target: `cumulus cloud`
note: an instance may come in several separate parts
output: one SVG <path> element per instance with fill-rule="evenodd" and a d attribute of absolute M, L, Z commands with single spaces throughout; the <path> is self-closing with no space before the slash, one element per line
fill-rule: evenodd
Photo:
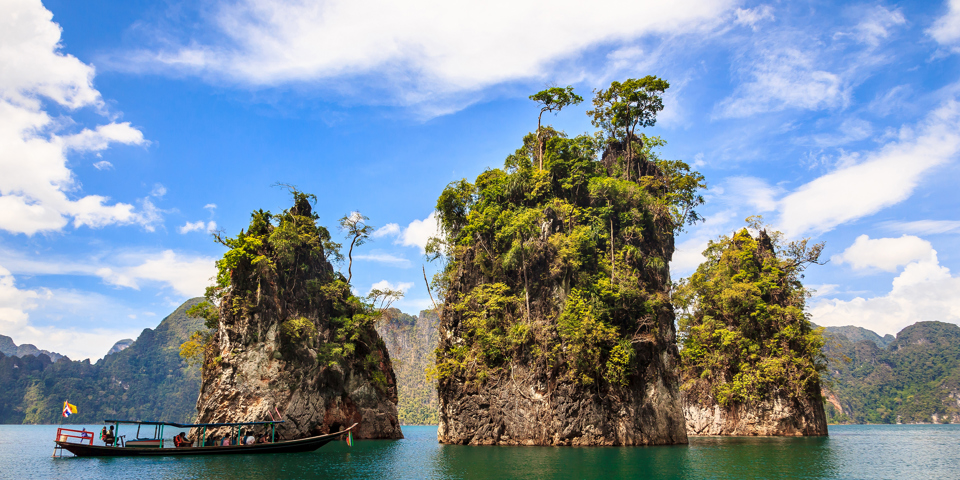
<path fill-rule="evenodd" d="M 919 321 L 930 321 L 935 320 L 960 324 L 960 277 L 952 275 L 947 267 L 939 265 L 935 251 L 931 251 L 933 256 L 907 264 L 899 275 L 893 280 L 890 291 L 885 295 L 867 298 L 857 297 L 847 301 L 836 299 L 816 299 L 808 309 L 815 324 L 826 326 L 855 325 L 873 330 L 881 334 L 895 334 L 903 328 Z"/>
<path fill-rule="evenodd" d="M 935 261 L 936 253 L 929 242 L 918 237 L 907 235 L 897 238 L 888 238 L 870 239 L 868 235 L 860 235 L 854 243 L 840 254 L 830 258 L 839 264 L 848 264 L 856 270 L 871 269 L 878 269 L 890 272 L 896 271 L 898 267 L 920 261 Z"/>
<path fill-rule="evenodd" d="M 178 294 L 186 296 L 201 296 L 216 274 L 214 259 L 207 257 L 196 257 L 179 254 L 171 250 L 165 250 L 157 254 L 143 255 L 136 264 L 117 267 L 104 267 L 96 270 L 95 274 L 101 277 L 105 283 L 139 290 L 141 282 L 150 281 L 168 285 Z"/>
<path fill-rule="evenodd" d="M 217 225 L 215 221 L 203 222 L 204 221 L 190 222 L 188 221 L 177 229 L 179 233 L 184 234 L 191 232 L 202 232 L 211 233 L 217 230 Z"/>
<path fill-rule="evenodd" d="M 399 282 L 394 284 L 386 280 L 382 280 L 373 284 L 368 292 L 368 294 L 374 290 L 398 290 L 402 292 L 406 292 L 415 285 L 411 282 Z"/>
<path fill-rule="evenodd" d="M 122 328 L 118 329 L 98 328 L 85 331 L 79 331 L 72 327 L 62 328 L 55 326 L 38 326 L 33 324 L 30 319 L 31 312 L 42 311 L 45 306 L 52 305 L 58 310 L 74 312 L 85 303 L 90 304 L 86 296 L 70 291 L 55 291 L 47 289 L 32 290 L 19 288 L 13 275 L 5 268 L 0 265 L 0 331 L 14 339 L 17 344 L 31 343 L 40 348 L 64 354 L 73 359 L 96 358 L 102 357 L 114 342 L 121 338 L 133 338 L 140 332 L 136 329 Z M 96 298 L 96 309 L 101 317 L 107 303 L 101 298 Z"/>
<path fill-rule="evenodd" d="M 128 68 L 174 70 L 256 86 L 271 86 L 293 82 L 318 82 L 334 79 L 389 78 L 399 91 L 393 95 L 400 103 L 413 104 L 429 101 L 437 95 L 474 91 L 503 82 L 549 78 L 556 63 L 571 58 L 589 48 L 604 44 L 622 43 L 649 35 L 672 35 L 698 31 L 706 25 L 714 25 L 736 3 L 730 0 L 680 0 L 673 2 L 622 2 L 614 0 L 597 0 L 585 9 L 581 3 L 568 0 L 552 2 L 547 9 L 542 2 L 530 0 L 493 0 L 485 2 L 438 2 L 430 0 L 414 0 L 400 3 L 387 0 L 354 1 L 336 0 L 322 2 L 267 0 L 219 1 L 211 18 L 218 41 L 205 43 L 197 39 L 157 51 L 141 51 L 122 61 Z"/>
<path fill-rule="evenodd" d="M 394 223 L 389 223 L 375 230 L 371 237 L 376 238 L 380 238 L 386 236 L 395 236 L 400 234 L 401 230 L 398 224 Z"/>
<path fill-rule="evenodd" d="M 93 166 L 99 170 L 104 170 L 113 169 L 113 164 L 110 162 L 105 160 L 101 160 L 93 164 Z"/>
<path fill-rule="evenodd" d="M 824 232 L 844 223 L 866 216 L 907 199 L 915 190 L 923 176 L 934 168 L 955 158 L 960 150 L 960 103 L 950 99 L 934 111 L 916 128 L 903 127 L 895 139 L 877 151 L 863 154 L 855 164 L 843 166 L 804 185 L 781 200 L 779 208 L 781 214 L 778 224 L 789 236 L 799 236 L 807 232 Z"/>
<path fill-rule="evenodd" d="M 439 234 L 436 212 L 432 212 L 425 219 L 421 220 L 417 219 L 409 223 L 407 227 L 401 227 L 395 223 L 390 223 L 376 230 L 371 237 L 378 238 L 392 236 L 396 237 L 394 243 L 405 246 L 417 247 L 424 251 L 426 245 L 430 238 Z"/>
<path fill-rule="evenodd" d="M 4 14 L 0 20 L 0 64 L 17 68 L 0 68 L 0 169 L 5 172 L 0 181 L 0 229 L 29 235 L 63 229 L 72 217 L 74 227 L 87 226 L 98 227 L 110 224 L 149 223 L 132 205 L 121 203 L 109 204 L 109 198 L 98 195 L 76 196 L 79 185 L 67 164 L 67 154 L 72 151 L 95 152 L 105 149 L 111 144 L 146 145 L 142 133 L 128 123 L 110 123 L 71 134 L 61 131 L 70 120 L 57 119 L 48 112 L 51 108 L 73 110 L 88 107 L 102 113 L 105 106 L 100 94 L 92 85 L 95 69 L 60 50 L 60 27 L 52 21 L 52 14 L 37 1 L 15 0 L 4 3 Z"/>
<path fill-rule="evenodd" d="M 404 229 L 397 241 L 402 245 L 419 247 L 421 251 L 424 251 L 426 245 L 430 238 L 439 234 L 436 212 L 432 212 L 428 217 L 423 220 L 414 220 Z"/>
<path fill-rule="evenodd" d="M 169 250 L 141 252 L 126 252 L 110 255 L 104 255 L 88 260 L 45 258 L 41 260 L 34 259 L 20 253 L 0 249 L 0 263 L 16 274 L 31 275 L 75 275 L 100 277 L 106 284 L 122 287 L 138 289 L 145 283 L 153 283 L 169 287 L 178 295 L 189 296 L 198 296 L 202 295 L 216 273 L 215 258 L 185 254 Z"/>
<path fill-rule="evenodd" d="M 960 0 L 948 0 L 947 5 L 947 12 L 935 22 L 927 32 L 931 36 L 942 45 L 950 47 L 956 52 L 960 47 Z"/>

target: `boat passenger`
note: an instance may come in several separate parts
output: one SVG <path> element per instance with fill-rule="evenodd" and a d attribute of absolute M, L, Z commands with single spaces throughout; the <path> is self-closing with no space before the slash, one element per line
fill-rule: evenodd
<path fill-rule="evenodd" d="M 107 446 L 113 446 L 115 442 L 114 426 L 110 426 L 108 432 L 103 436 L 103 440 Z"/>
<path fill-rule="evenodd" d="M 177 448 L 190 446 L 191 441 L 190 443 L 187 439 L 185 433 L 182 432 L 173 438 L 174 444 Z"/>

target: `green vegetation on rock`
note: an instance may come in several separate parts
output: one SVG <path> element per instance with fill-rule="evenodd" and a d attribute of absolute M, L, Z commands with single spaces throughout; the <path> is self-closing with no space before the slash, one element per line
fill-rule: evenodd
<path fill-rule="evenodd" d="M 756 237 L 745 229 L 711 242 L 703 253 L 706 259 L 692 276 L 678 284 L 672 297 L 678 308 L 678 323 L 680 332 L 682 388 L 688 398 L 703 404 L 753 404 L 775 398 L 806 399 L 813 398 L 819 402 L 821 373 L 826 366 L 822 351 L 823 339 L 820 331 L 812 327 L 804 311 L 807 293 L 801 282 L 802 272 L 807 265 L 817 262 L 823 245 L 810 245 L 804 240 L 783 245 L 779 231 L 769 235 L 757 219 L 752 222 Z"/>
<path fill-rule="evenodd" d="M 351 293 L 348 279 L 333 270 L 328 260 L 341 258 L 338 243 L 332 241 L 329 231 L 316 223 L 318 216 L 311 208 L 316 196 L 291 189 L 294 206 L 278 214 L 258 209 L 252 213 L 250 226 L 235 237 L 215 236 L 218 242 L 230 248 L 216 264 L 218 271 L 215 284 L 207 289 L 207 301 L 192 308 L 188 314 L 203 320 L 207 329 L 196 332 L 180 347 L 181 356 L 192 362 L 203 355 L 205 368 L 219 366 L 219 360 L 211 346 L 223 312 L 230 318 L 251 317 L 268 310 L 315 312 L 323 312 L 331 328 L 328 341 L 318 341 L 317 320 L 295 315 L 280 322 L 280 356 L 305 347 L 317 349 L 317 360 L 328 365 L 357 361 L 364 362 L 371 372 L 381 369 L 381 358 L 373 353 L 380 347 L 373 328 L 391 302 L 402 296 L 401 292 L 376 290 L 362 300 Z M 364 224 L 366 217 L 354 213 L 340 220 L 353 247 L 361 245 L 373 227 Z M 385 379 L 376 383 L 386 389 Z"/>
<path fill-rule="evenodd" d="M 477 383 L 505 373 L 510 362 L 524 362 L 539 371 L 556 371 L 566 380 L 582 385 L 622 385 L 639 366 L 633 361 L 636 345 L 665 339 L 657 319 L 673 313 L 664 286 L 669 284 L 668 263 L 672 254 L 672 234 L 699 217 L 693 209 L 703 201 L 696 191 L 704 186 L 702 177 L 682 161 L 660 159 L 656 150 L 666 143 L 659 138 L 634 133 L 636 127 L 653 125 L 656 113 L 663 108 L 660 96 L 668 85 L 654 76 L 615 84 L 598 92 L 592 121 L 604 130 L 601 134 L 571 137 L 545 126 L 526 136 L 521 147 L 506 159 L 504 168 L 484 171 L 473 183 L 463 180 L 449 184 L 437 201 L 438 220 L 444 236 L 429 243 L 427 252 L 448 261 L 434 281 L 462 341 L 443 343 L 437 352 L 436 376 L 441 380 L 454 377 Z M 574 103 L 578 100 L 568 88 L 531 96 L 544 106 Z"/>

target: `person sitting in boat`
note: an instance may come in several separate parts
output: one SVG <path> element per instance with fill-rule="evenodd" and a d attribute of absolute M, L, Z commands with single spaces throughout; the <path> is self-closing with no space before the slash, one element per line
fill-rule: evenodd
<path fill-rule="evenodd" d="M 114 444 L 115 440 L 114 430 L 114 426 L 110 426 L 109 431 L 102 434 L 102 438 L 106 446 L 111 446 Z"/>
<path fill-rule="evenodd" d="M 191 442 L 188 441 L 185 433 L 181 432 L 173 438 L 174 444 L 177 448 L 190 446 Z"/>

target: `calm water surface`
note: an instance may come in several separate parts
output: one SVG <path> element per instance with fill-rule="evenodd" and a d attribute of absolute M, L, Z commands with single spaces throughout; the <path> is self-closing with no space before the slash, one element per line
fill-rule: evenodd
<path fill-rule="evenodd" d="M 658 447 L 476 447 L 439 445 L 436 441 L 436 427 L 403 427 L 406 439 L 398 441 L 358 441 L 352 448 L 336 441 L 312 453 L 298 454 L 203 457 L 127 458 L 51 458 L 56 426 L 0 425 L 0 478 L 124 479 L 129 478 L 220 478 L 243 479 L 330 478 L 334 479 L 383 478 L 393 479 L 606 478 L 735 479 L 793 478 L 814 479 L 960 479 L 960 425 L 831 426 L 829 438 L 691 438 L 690 445 Z M 98 433 L 100 426 L 87 426 Z M 177 432 L 165 431 L 166 438 Z"/>

